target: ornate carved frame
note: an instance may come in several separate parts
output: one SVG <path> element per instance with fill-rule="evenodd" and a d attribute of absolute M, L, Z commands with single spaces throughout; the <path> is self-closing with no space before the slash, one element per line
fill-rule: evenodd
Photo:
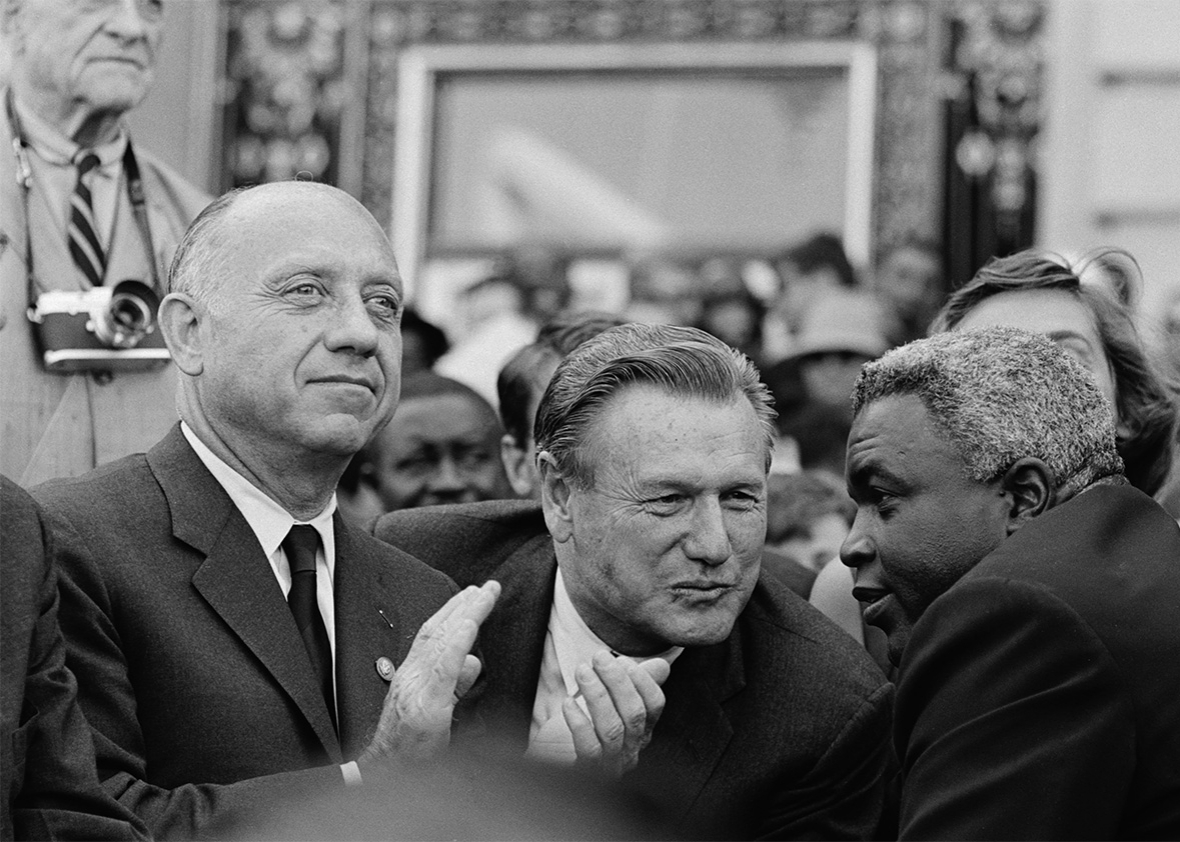
<path fill-rule="evenodd" d="M 692 45 L 696 47 L 737 42 L 769 46 L 804 41 L 861 41 L 876 49 L 878 74 L 873 162 L 872 241 L 874 250 L 912 235 L 937 239 L 941 229 L 942 191 L 945 17 L 963 4 L 988 8 L 997 0 L 708 0 L 305 0 L 295 4 L 266 0 L 220 0 L 228 18 L 226 99 L 247 114 L 259 114 L 268 129 L 228 118 L 222 150 L 222 169 L 232 174 L 251 149 L 282 152 L 281 161 L 320 138 L 327 140 L 331 160 L 323 175 L 359 196 L 384 225 L 392 221 L 391 191 L 400 126 L 397 96 L 401 55 L 420 45 Z M 306 129 L 305 99 L 289 96 L 291 69 L 314 92 L 312 129 Z M 264 177 L 291 177 L 278 169 Z"/>
<path fill-rule="evenodd" d="M 431 138 L 436 124 L 436 88 L 443 80 L 452 85 L 475 79 L 488 72 L 516 74 L 517 85 L 538 79 L 558 84 L 571 76 L 584 85 L 588 78 L 597 80 L 596 98 L 609 113 L 612 91 L 619 77 L 675 79 L 686 75 L 734 79 L 734 73 L 756 73 L 756 85 L 770 79 L 787 91 L 800 71 L 829 72 L 846 93 L 847 147 L 843 185 L 833 185 L 833 195 L 841 195 L 845 210 L 842 228 L 846 249 L 854 262 L 865 263 L 870 255 L 874 118 L 876 91 L 876 52 L 871 45 L 858 41 L 825 40 L 776 43 L 728 43 L 657 45 L 624 44 L 560 45 L 418 45 L 406 50 L 400 58 L 398 101 L 399 118 L 392 199 L 394 245 L 405 276 L 414 279 L 425 252 L 434 251 L 428 225 L 429 210 L 441 199 L 431 176 L 436 152 Z M 786 194 L 792 185 L 783 183 L 777 189 Z M 768 251 L 780 243 L 767 243 Z"/>
<path fill-rule="evenodd" d="M 368 102 L 361 169 L 362 199 L 383 223 L 392 220 L 391 191 L 404 111 L 397 106 L 402 54 L 419 45 L 557 44 L 566 45 L 649 45 L 690 44 L 694 48 L 738 42 L 769 46 L 805 41 L 860 42 L 874 47 L 877 56 L 876 129 L 873 141 L 872 250 L 912 235 L 935 238 L 939 232 L 942 160 L 939 21 L 938 0 L 370 0 L 368 27 Z"/>

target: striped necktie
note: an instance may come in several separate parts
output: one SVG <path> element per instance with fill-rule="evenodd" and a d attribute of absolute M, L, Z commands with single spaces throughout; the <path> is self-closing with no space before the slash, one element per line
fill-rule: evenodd
<path fill-rule="evenodd" d="M 75 264 L 93 286 L 102 285 L 106 269 L 106 256 L 97 234 L 97 225 L 94 217 L 92 195 L 85 181 L 85 176 L 99 165 L 99 157 L 89 150 L 83 150 L 76 158 L 78 177 L 75 189 L 72 195 L 68 230 L 69 248 Z"/>

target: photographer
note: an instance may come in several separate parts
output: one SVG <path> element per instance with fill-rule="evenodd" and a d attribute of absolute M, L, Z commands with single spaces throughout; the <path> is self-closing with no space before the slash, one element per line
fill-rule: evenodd
<path fill-rule="evenodd" d="M 0 0 L 0 36 L 9 61 L 0 131 L 0 353 L 4 362 L 0 416 L 0 470 L 27 485 L 55 476 L 76 475 L 111 459 L 145 449 L 175 422 L 175 373 L 153 325 L 169 256 L 191 220 L 210 198 L 131 142 L 123 116 L 143 100 L 151 85 L 163 19 L 161 0 L 112 0 L 84 5 L 63 0 Z"/>

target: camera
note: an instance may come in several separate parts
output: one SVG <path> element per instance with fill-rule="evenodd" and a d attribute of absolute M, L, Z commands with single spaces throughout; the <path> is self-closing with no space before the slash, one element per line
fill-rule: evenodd
<path fill-rule="evenodd" d="M 159 297 L 151 287 L 137 280 L 125 280 L 111 286 L 96 287 L 89 290 L 53 290 L 41 294 L 29 312 L 46 369 L 52 372 L 67 373 L 86 371 L 127 371 L 144 370 L 165 364 L 171 358 L 156 323 Z"/>

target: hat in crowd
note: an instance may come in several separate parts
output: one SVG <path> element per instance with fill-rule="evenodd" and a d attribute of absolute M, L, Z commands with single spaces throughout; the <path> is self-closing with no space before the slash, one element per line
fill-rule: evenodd
<path fill-rule="evenodd" d="M 785 358 L 798 360 L 812 356 L 830 353 L 857 353 L 872 359 L 878 357 L 891 347 L 882 326 L 883 310 L 877 299 L 867 293 L 831 288 L 814 301 L 804 315 L 802 325 L 795 343 Z"/>

